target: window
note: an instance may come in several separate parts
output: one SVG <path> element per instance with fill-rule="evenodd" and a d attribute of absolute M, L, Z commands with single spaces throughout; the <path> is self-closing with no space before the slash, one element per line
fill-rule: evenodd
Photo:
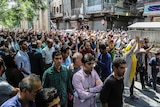
<path fill-rule="evenodd" d="M 60 13 L 62 13 L 62 6 L 60 5 L 59 9 L 60 7 Z"/>
<path fill-rule="evenodd" d="M 54 11 L 53 9 L 54 15 L 56 13 L 55 8 L 54 6 Z"/>
<path fill-rule="evenodd" d="M 88 6 L 92 6 L 101 4 L 101 0 L 88 0 Z"/>
<path fill-rule="evenodd" d="M 57 14 L 59 12 L 59 8 L 57 6 L 56 10 Z"/>

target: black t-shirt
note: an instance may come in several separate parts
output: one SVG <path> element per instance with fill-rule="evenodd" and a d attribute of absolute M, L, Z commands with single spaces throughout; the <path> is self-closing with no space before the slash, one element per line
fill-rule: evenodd
<path fill-rule="evenodd" d="M 108 77 L 107 78 L 104 83 L 104 85 L 100 93 L 100 99 L 102 103 L 103 104 L 108 103 L 108 106 L 111 107 L 122 107 L 123 102 L 123 98 L 122 96 L 124 88 L 124 86 L 123 79 L 117 80 L 116 77 L 115 79 L 113 75 L 111 75 Z"/>

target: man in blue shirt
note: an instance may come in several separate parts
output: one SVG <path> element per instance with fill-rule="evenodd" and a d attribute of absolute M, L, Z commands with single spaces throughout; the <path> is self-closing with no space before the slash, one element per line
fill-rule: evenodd
<path fill-rule="evenodd" d="M 105 44 L 101 44 L 99 47 L 101 53 L 97 61 L 98 66 L 100 67 L 100 76 L 103 82 L 111 73 L 111 58 L 110 54 L 106 51 L 106 45 Z"/>
<path fill-rule="evenodd" d="M 37 91 L 41 88 L 41 81 L 39 77 L 40 76 L 38 76 L 34 74 L 30 74 L 30 75 L 26 77 L 23 79 L 22 80 L 19 84 L 19 86 L 20 90 L 18 94 L 5 102 L 0 106 L 2 107 L 36 107 L 34 102 Z"/>

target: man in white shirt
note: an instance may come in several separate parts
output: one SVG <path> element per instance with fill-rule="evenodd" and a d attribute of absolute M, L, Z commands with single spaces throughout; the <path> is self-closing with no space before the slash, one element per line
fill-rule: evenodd
<path fill-rule="evenodd" d="M 42 51 L 42 56 L 44 60 L 45 64 L 45 69 L 46 69 L 52 66 L 52 54 L 55 50 L 55 48 L 53 46 L 53 40 L 51 39 L 47 39 L 47 45 Z"/>

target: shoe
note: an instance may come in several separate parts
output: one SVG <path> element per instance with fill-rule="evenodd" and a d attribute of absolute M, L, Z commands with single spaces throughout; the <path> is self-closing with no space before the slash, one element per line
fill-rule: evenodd
<path fill-rule="evenodd" d="M 130 95 L 130 99 L 137 100 L 138 100 L 138 97 L 134 96 L 135 95 Z"/>

